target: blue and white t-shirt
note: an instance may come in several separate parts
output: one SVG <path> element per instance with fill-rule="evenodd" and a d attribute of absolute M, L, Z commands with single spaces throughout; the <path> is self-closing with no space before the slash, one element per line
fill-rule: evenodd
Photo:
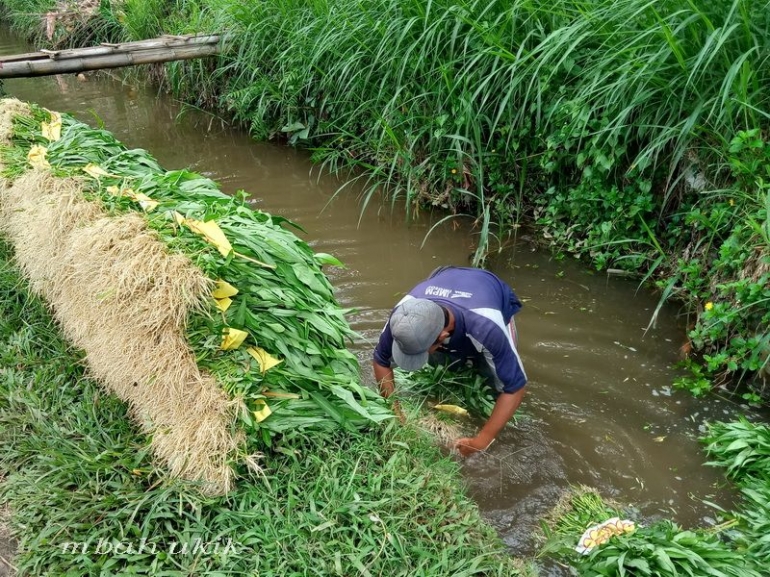
<path fill-rule="evenodd" d="M 455 318 L 455 327 L 449 342 L 444 344 L 443 350 L 453 359 L 462 360 L 482 355 L 506 393 L 514 393 L 526 385 L 527 378 L 517 351 L 510 323 L 512 317 L 520 310 L 522 305 L 511 288 L 494 274 L 481 269 L 457 267 L 446 267 L 437 271 L 428 279 L 414 287 L 398 304 L 412 298 L 422 298 L 431 300 L 451 310 Z M 392 351 L 393 339 L 388 321 L 383 331 L 374 352 L 374 360 L 381 366 L 390 367 L 392 362 Z"/>

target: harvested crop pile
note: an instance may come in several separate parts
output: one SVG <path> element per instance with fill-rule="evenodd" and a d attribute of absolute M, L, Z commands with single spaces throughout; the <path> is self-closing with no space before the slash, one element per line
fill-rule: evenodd
<path fill-rule="evenodd" d="M 69 340 L 85 351 L 89 369 L 108 389 L 129 403 L 135 421 L 152 436 L 152 450 L 174 475 L 200 481 L 206 493 L 228 492 L 240 465 L 258 466 L 255 456 L 280 438 L 289 442 L 292 436 L 369 426 L 392 416 L 376 392 L 360 386 L 357 360 L 345 347 L 352 334 L 321 266 L 341 264 L 329 255 L 316 254 L 285 226 L 293 223 L 248 207 L 245 192 L 229 198 L 212 181 L 185 170 L 165 172 L 145 150 L 129 150 L 106 131 L 93 129 L 69 117 L 9 99 L 0 101 L 0 160 L 5 178 L 0 188 L 0 232 L 13 243 L 17 260 L 34 288 L 46 299 Z"/>

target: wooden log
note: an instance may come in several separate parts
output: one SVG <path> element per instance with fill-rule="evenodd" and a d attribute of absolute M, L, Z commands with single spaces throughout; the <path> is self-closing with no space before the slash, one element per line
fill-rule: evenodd
<path fill-rule="evenodd" d="M 118 52 L 128 52 L 165 47 L 170 48 L 193 45 L 206 44 L 217 44 L 220 40 L 220 35 L 206 35 L 204 36 L 164 36 L 160 38 L 118 44 L 104 43 L 98 46 L 54 51 L 50 50 L 42 50 L 37 52 L 14 55 L 0 56 L 0 62 L 9 62 L 23 60 L 34 60 L 59 59 L 100 55 Z"/>
<path fill-rule="evenodd" d="M 17 62 L 0 62 L 0 78 L 9 78 L 30 77 L 81 72 L 102 69 L 124 67 L 128 66 L 197 58 L 219 54 L 219 45 L 203 44 L 186 47 L 162 48 L 132 52 L 105 54 L 79 58 L 74 57 L 63 59 L 32 60 Z"/>
<path fill-rule="evenodd" d="M 216 44 L 222 38 L 218 35 L 206 35 L 204 36 L 164 36 L 160 38 L 116 44 L 104 43 L 98 46 L 54 51 L 50 50 L 41 50 L 37 52 L 13 55 L 0 56 L 0 62 L 9 62 L 23 60 L 43 60 L 52 58 L 57 59 L 107 54 L 116 52 L 134 51 L 164 47 L 175 48 L 173 47 L 203 44 Z"/>
<path fill-rule="evenodd" d="M 142 40 L 120 44 L 104 44 L 97 46 L 64 50 L 42 50 L 38 52 L 8 56 L 0 56 L 0 78 L 15 78 L 21 76 L 38 76 L 46 74 L 57 74 L 61 72 L 34 72 L 38 70 L 55 70 L 47 65 L 40 65 L 36 63 L 48 63 L 52 61 L 67 60 L 81 60 L 86 61 L 92 58 L 111 55 L 148 53 L 152 54 L 153 62 L 161 62 L 165 60 L 155 60 L 158 50 L 168 50 L 170 55 L 177 50 L 181 50 L 180 54 L 184 54 L 183 58 L 169 58 L 170 60 L 199 57 L 190 55 L 188 49 L 205 46 L 214 46 L 218 48 L 221 37 L 217 34 L 203 36 L 166 36 L 149 40 Z M 67 65 L 61 67 L 64 72 L 79 72 L 71 66 Z M 211 53 L 205 48 L 199 56 L 207 56 Z M 95 70 L 92 66 L 88 65 L 81 70 Z M 121 66 L 130 66 L 130 64 L 122 64 Z M 103 66 L 113 68 L 117 66 Z"/>

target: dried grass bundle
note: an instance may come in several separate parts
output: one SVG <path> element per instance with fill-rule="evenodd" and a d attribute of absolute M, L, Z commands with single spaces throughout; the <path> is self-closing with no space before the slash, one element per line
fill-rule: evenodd
<path fill-rule="evenodd" d="M 432 413 L 428 413 L 420 417 L 415 424 L 417 428 L 427 433 L 434 438 L 437 445 L 446 447 L 451 449 L 456 441 L 461 438 L 468 436 L 469 431 L 459 422 L 442 418 Z"/>
<path fill-rule="evenodd" d="M 30 115 L 30 106 L 16 99 L 3 99 L 0 103 L 0 144 L 9 144 L 13 135 L 13 121 L 14 117 L 22 115 Z"/>

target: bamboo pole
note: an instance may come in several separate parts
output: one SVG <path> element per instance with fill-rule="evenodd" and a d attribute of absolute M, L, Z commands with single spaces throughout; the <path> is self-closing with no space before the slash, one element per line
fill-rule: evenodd
<path fill-rule="evenodd" d="M 103 44 L 99 46 L 59 51 L 44 51 L 12 56 L 0 57 L 0 78 L 10 78 L 29 77 L 79 72 L 93 70 L 197 58 L 218 54 L 220 38 L 218 35 L 204 36 L 174 37 L 169 36 L 156 39 L 120 44 Z"/>

